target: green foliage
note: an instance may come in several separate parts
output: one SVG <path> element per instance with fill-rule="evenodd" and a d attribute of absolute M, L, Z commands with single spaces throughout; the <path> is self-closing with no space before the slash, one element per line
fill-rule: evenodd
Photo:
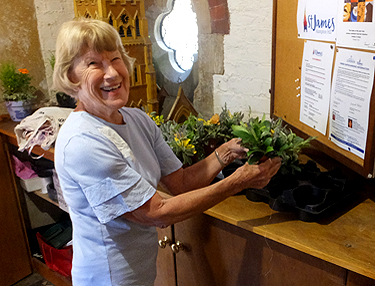
<path fill-rule="evenodd" d="M 55 64 L 56 59 L 55 58 L 55 54 L 51 52 L 49 60 L 50 65 L 52 69 L 53 72 Z"/>
<path fill-rule="evenodd" d="M 164 119 L 163 115 L 156 115 L 158 114 L 154 111 L 150 113 L 147 113 L 152 120 L 153 118 L 153 120 L 157 126 L 159 126 L 164 123 Z"/>
<path fill-rule="evenodd" d="M 249 164 L 253 164 L 260 161 L 264 157 L 272 158 L 275 157 L 282 157 L 282 173 L 295 173 L 296 171 L 300 171 L 299 164 L 298 155 L 301 150 L 302 149 L 309 146 L 310 141 L 314 139 L 312 136 L 305 140 L 293 133 L 290 129 L 282 125 L 281 117 L 280 119 L 268 121 L 264 115 L 262 119 L 256 118 L 250 118 L 248 123 L 242 123 L 239 125 L 232 125 L 233 135 L 242 139 L 242 145 L 250 150 L 248 152 L 249 159 L 248 160 Z"/>
<path fill-rule="evenodd" d="M 1 86 L 3 97 L 5 101 L 13 101 L 30 100 L 35 98 L 34 94 L 36 90 L 36 88 L 30 85 L 31 79 L 28 69 L 20 69 L 16 70 L 16 66 L 10 62 L 4 62 L 0 67 L 0 79 L 2 86 Z"/>
<path fill-rule="evenodd" d="M 191 139 L 188 136 L 188 132 L 186 126 L 182 125 L 170 120 L 169 122 L 163 123 L 159 126 L 162 134 L 163 138 L 175 154 L 180 160 L 184 165 L 192 165 L 192 158 L 196 153 L 195 146 L 191 143 Z"/>
<path fill-rule="evenodd" d="M 248 161 L 250 165 L 260 161 L 264 157 L 282 157 L 282 162 L 281 173 L 293 173 L 299 170 L 299 164 L 298 155 L 301 149 L 309 146 L 310 141 L 315 139 L 311 137 L 306 140 L 298 136 L 285 126 L 283 126 L 281 118 L 274 120 L 266 120 L 264 115 L 262 119 L 249 117 L 248 121 L 244 122 L 244 114 L 240 112 L 236 112 L 232 115 L 225 105 L 220 114 L 215 114 L 212 118 L 207 121 L 200 117 L 195 116 L 191 114 L 185 122 L 178 124 L 173 121 L 164 122 L 163 118 L 158 118 L 155 113 L 150 115 L 160 128 L 164 139 L 176 155 L 184 164 L 188 165 L 192 164 L 193 160 L 200 160 L 205 158 L 215 148 L 233 138 L 242 138 L 242 145 L 249 149 L 248 156 Z"/>

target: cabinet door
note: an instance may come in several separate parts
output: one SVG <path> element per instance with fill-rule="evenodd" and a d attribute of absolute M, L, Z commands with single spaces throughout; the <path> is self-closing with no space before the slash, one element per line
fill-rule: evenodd
<path fill-rule="evenodd" d="M 154 286 L 176 286 L 175 263 L 174 259 L 174 255 L 168 243 L 165 248 L 159 248 L 157 260 L 157 277 L 155 281 Z M 157 228 L 158 234 L 158 240 L 163 240 L 166 236 L 172 241 L 173 236 L 172 235 L 172 226 L 164 229 Z"/>
<path fill-rule="evenodd" d="M 175 225 L 175 240 L 183 243 L 185 249 L 176 254 L 177 286 L 184 286 L 227 286 L 236 285 L 241 286 L 254 285 L 281 286 L 279 285 L 298 286 L 302 285 L 307 286 L 345 285 L 346 270 L 334 265 L 267 239 L 263 237 L 224 222 L 205 215 L 200 215 Z"/>
<path fill-rule="evenodd" d="M 1 136 L 0 137 L 0 208 L 0 223 L 1 227 L 0 244 L 0 277 L 1 285 L 7 286 L 12 284 L 32 273 L 31 260 L 23 222 L 18 199 L 18 196 L 15 185 L 14 176 L 10 166 L 10 159 L 7 152 L 7 147 Z"/>
<path fill-rule="evenodd" d="M 345 284 L 348 286 L 374 286 L 375 284 L 375 280 L 372 280 L 372 279 L 361 275 L 353 272 L 352 271 L 348 271 L 347 283 Z"/>

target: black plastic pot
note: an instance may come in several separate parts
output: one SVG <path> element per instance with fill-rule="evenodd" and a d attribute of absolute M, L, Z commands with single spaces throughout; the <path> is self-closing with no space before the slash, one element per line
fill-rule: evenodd
<path fill-rule="evenodd" d="M 65 93 L 61 92 L 57 92 L 56 95 L 56 99 L 58 103 L 59 107 L 71 108 L 75 108 L 77 103 L 76 99 L 75 99 L 69 95 L 68 95 Z"/>

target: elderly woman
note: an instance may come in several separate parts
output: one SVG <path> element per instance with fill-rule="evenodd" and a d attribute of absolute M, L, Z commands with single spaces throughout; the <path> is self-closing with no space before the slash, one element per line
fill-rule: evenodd
<path fill-rule="evenodd" d="M 217 156 L 213 153 L 205 159 L 185 169 L 162 138 L 159 128 L 143 111 L 133 108 L 125 108 L 129 94 L 129 73 L 132 69 L 132 59 L 126 54 L 117 31 L 106 22 L 95 20 L 81 19 L 64 23 L 58 37 L 56 49 L 56 61 L 53 78 L 57 89 L 73 96 L 78 100 L 77 106 L 67 119 L 60 131 L 55 145 L 55 165 L 73 225 L 73 262 L 72 275 L 73 285 L 153 285 L 156 274 L 157 236 L 156 227 L 166 227 L 202 212 L 245 188 L 260 188 L 265 186 L 280 167 L 280 159 L 269 160 L 259 165 L 245 165 L 228 177 L 215 184 L 209 185 L 225 165 L 237 158 L 242 158 L 247 151 L 240 146 L 240 140 L 234 139 L 216 148 Z M 159 182 L 174 196 L 165 200 L 155 191 Z"/>

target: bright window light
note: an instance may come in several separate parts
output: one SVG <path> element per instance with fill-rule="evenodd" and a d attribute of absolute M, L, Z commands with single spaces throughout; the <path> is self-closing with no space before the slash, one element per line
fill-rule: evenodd
<path fill-rule="evenodd" d="M 161 36 L 163 41 L 167 48 L 173 50 L 175 61 L 178 67 L 185 71 L 192 68 L 194 61 L 194 56 L 198 51 L 198 30 L 196 16 L 192 9 L 191 0 L 174 0 L 172 11 L 161 21 Z"/>

